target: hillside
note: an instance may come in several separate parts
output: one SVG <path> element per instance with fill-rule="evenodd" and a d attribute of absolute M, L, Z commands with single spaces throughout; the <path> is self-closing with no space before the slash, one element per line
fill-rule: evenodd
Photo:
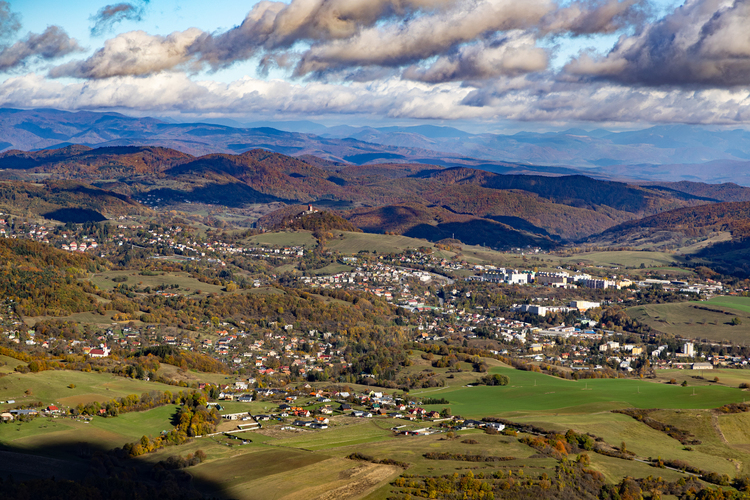
<path fill-rule="evenodd" d="M 312 212 L 307 210 L 285 218 L 273 229 L 283 229 L 304 230 L 316 232 L 321 231 L 332 231 L 336 230 L 350 232 L 362 232 L 362 230 L 356 227 L 350 222 L 343 218 L 331 212 L 313 210 Z"/>
<path fill-rule="evenodd" d="M 127 196 L 121 194 L 72 181 L 48 181 L 41 184 L 35 184 L 13 181 L 0 182 L 0 210 L 18 215 L 45 215 L 60 210 L 82 209 L 110 216 L 145 213 L 149 210 Z"/>
<path fill-rule="evenodd" d="M 689 253 L 712 263 L 716 268 L 731 274 L 750 275 L 750 202 L 725 202 L 669 211 L 642 219 L 627 222 L 613 227 L 598 235 L 589 238 L 586 243 L 601 246 L 635 246 L 647 249 L 678 249 L 687 245 Z"/>
<path fill-rule="evenodd" d="M 261 149 L 252 149 L 240 154 L 215 153 L 197 157 L 170 149 L 150 146 L 90 148 L 79 146 L 67 146 L 63 148 L 32 152 L 10 151 L 0 155 L 1 176 L 6 179 L 31 181 L 42 176 L 47 183 L 70 179 L 101 187 L 120 197 L 107 209 L 116 214 L 118 204 L 133 204 L 135 200 L 152 207 L 174 207 L 188 211 L 198 210 L 195 205 L 222 206 L 240 210 L 261 206 L 260 215 L 277 209 L 279 203 L 290 205 L 313 203 L 322 208 L 338 211 L 355 226 L 377 234 L 387 231 L 424 237 L 435 232 L 442 238 L 462 234 L 465 242 L 508 246 L 549 245 L 554 241 L 577 241 L 621 223 L 675 209 L 710 203 L 714 199 L 663 187 L 638 186 L 580 176 L 549 176 L 501 174 L 464 167 L 445 168 L 421 163 L 389 163 L 373 165 L 354 165 L 306 156 L 294 157 Z M 74 207 L 95 210 L 105 215 L 103 203 L 77 199 Z M 417 208 L 417 213 L 401 218 L 400 208 L 376 210 L 383 207 L 402 207 L 406 205 Z M 49 199 L 44 213 L 67 207 L 63 202 Z M 260 221 L 262 227 L 272 227 L 292 212 L 279 216 L 271 223 Z M 476 235 L 485 231 L 489 236 Z"/>
<path fill-rule="evenodd" d="M 219 154 L 203 156 L 188 163 L 168 169 L 163 173 L 178 179 L 199 177 L 208 181 L 221 182 L 241 182 L 260 192 L 278 199 L 308 202 L 317 200 L 321 195 L 332 195 L 338 198 L 346 198 L 347 194 L 340 186 L 327 180 L 328 175 L 325 171 L 292 157 L 257 149 L 238 155 L 227 155 Z"/>
<path fill-rule="evenodd" d="M 680 192 L 703 198 L 709 201 L 717 202 L 718 201 L 730 202 L 735 201 L 750 201 L 750 188 L 746 187 L 730 182 L 719 184 L 709 184 L 697 182 L 683 181 L 670 183 L 647 184 L 651 189 L 662 189 Z"/>
<path fill-rule="evenodd" d="M 75 279 L 88 270 L 94 263 L 88 255 L 70 253 L 55 249 L 48 245 L 31 241 L 2 238 L 0 242 L 0 259 L 3 264 L 0 274 L 0 292 L 5 299 L 11 299 L 18 303 L 17 310 L 24 315 L 41 316 L 39 315 L 62 316 L 75 312 L 92 310 L 97 302 L 84 291 L 84 286 Z"/>
<path fill-rule="evenodd" d="M 456 239 L 468 244 L 497 247 L 501 248 L 535 246 L 550 248 L 558 245 L 559 241 L 552 238 L 542 229 L 532 226 L 525 228 L 515 228 L 503 223 L 492 220 L 454 213 L 442 207 L 429 207 L 418 204 L 391 205 L 370 209 L 359 209 L 346 212 L 346 216 L 352 223 L 368 232 L 389 232 L 436 242 L 446 239 Z"/>
<path fill-rule="evenodd" d="M 174 165 L 189 161 L 194 157 L 174 150 L 157 147 L 107 147 L 94 149 L 83 146 L 68 146 L 63 148 L 30 152 L 11 150 L 0 154 L 0 164 L 3 168 L 28 170 L 33 169 L 39 172 L 48 172 L 73 178 L 110 175 L 115 176 L 145 174 L 155 174 Z"/>

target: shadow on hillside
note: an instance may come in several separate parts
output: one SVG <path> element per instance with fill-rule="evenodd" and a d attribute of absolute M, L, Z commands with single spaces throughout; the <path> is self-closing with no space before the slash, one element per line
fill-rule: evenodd
<path fill-rule="evenodd" d="M 487 216 L 486 218 L 505 224 L 515 229 L 543 236 L 549 237 L 556 240 L 562 240 L 559 236 L 550 233 L 546 230 L 533 224 L 522 218 L 513 216 Z"/>
<path fill-rule="evenodd" d="M 195 203 L 218 204 L 234 208 L 241 207 L 250 204 L 268 203 L 281 201 L 295 203 L 291 200 L 286 200 L 262 193 L 242 183 L 230 183 L 226 184 L 207 184 L 189 191 L 185 191 L 168 188 L 164 188 L 153 190 L 148 193 L 152 198 L 160 198 L 166 204 L 188 202 Z"/>
<path fill-rule="evenodd" d="M 82 441 L 42 445 L 37 448 L 21 448 L 0 444 L 0 498 L 69 499 L 85 500 L 90 498 L 114 500 L 125 499 L 157 499 L 161 500 L 210 498 L 219 500 L 227 498 L 216 483 L 195 479 L 190 473 L 192 468 L 169 470 L 148 460 L 148 455 L 130 459 L 120 450 L 106 448 Z M 173 447 L 170 455 L 182 455 L 180 447 Z"/>
<path fill-rule="evenodd" d="M 504 224 L 493 221 L 476 219 L 466 222 L 460 222 L 442 223 L 437 225 L 421 224 L 413 227 L 403 234 L 409 237 L 426 239 L 433 242 L 453 238 L 461 240 L 464 244 L 496 247 L 524 247 L 528 246 L 546 248 L 553 248 L 559 244 L 548 237 L 537 235 L 533 235 L 515 230 Z"/>

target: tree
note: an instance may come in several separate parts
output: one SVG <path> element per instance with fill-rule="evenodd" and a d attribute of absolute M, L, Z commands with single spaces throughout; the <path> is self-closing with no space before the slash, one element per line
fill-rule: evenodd
<path fill-rule="evenodd" d="M 742 324 L 742 320 L 738 317 L 734 317 L 730 322 L 731 325 L 734 326 L 738 326 Z"/>

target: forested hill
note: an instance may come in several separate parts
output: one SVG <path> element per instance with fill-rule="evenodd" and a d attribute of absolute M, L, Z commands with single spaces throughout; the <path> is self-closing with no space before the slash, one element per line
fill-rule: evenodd
<path fill-rule="evenodd" d="M 337 230 L 351 232 L 363 232 L 347 220 L 333 213 L 322 211 L 318 211 L 310 212 L 306 211 L 301 213 L 285 218 L 276 227 L 276 229 L 302 229 L 316 232 Z"/>
<path fill-rule="evenodd" d="M 614 234 L 636 229 L 650 228 L 657 230 L 679 231 L 689 235 L 695 235 L 708 229 L 730 231 L 737 237 L 745 237 L 750 236 L 750 202 L 727 202 L 725 203 L 716 203 L 680 209 L 669 211 L 645 218 L 624 223 L 608 229 L 604 234 Z"/>
<path fill-rule="evenodd" d="M 578 176 L 506 175 L 468 168 L 446 168 L 434 165 L 399 163 L 361 165 L 317 159 L 309 155 L 293 157 L 263 149 L 252 149 L 241 154 L 210 154 L 198 157 L 167 148 L 150 146 L 89 148 L 80 145 L 34 152 L 9 151 L 0 156 L 0 178 L 25 182 L 44 176 L 51 196 L 38 196 L 33 184 L 16 187 L 28 209 L 45 214 L 67 207 L 59 197 L 70 197 L 72 207 L 117 214 L 119 210 L 142 210 L 133 200 L 149 205 L 191 211 L 198 203 L 239 209 L 268 204 L 279 206 L 312 203 L 323 210 L 332 211 L 367 232 L 392 232 L 431 239 L 455 236 L 463 241 L 500 247 L 553 246 L 566 241 L 577 241 L 621 223 L 675 209 L 711 203 L 713 199 L 662 187 L 645 187 Z M 106 187 L 108 191 L 58 184 L 72 178 L 81 183 Z M 263 227 L 271 227 L 294 212 L 285 212 Z M 48 205 L 45 212 L 31 208 L 42 200 Z"/>

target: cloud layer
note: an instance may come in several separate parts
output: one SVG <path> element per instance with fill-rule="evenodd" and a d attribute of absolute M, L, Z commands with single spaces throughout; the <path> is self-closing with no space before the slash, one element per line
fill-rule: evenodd
<path fill-rule="evenodd" d="M 151 112 L 245 116 L 252 114 L 300 116 L 342 114 L 403 118 L 543 121 L 639 122 L 750 123 L 750 0 L 690 0 L 658 20 L 648 0 L 317 0 L 263 1 L 255 4 L 243 20 L 231 29 L 211 33 L 196 26 L 164 35 L 138 30 L 113 35 L 83 59 L 66 57 L 83 49 L 57 25 L 17 39 L 21 24 L 6 2 L 0 1 L 0 45 L 0 71 L 37 70 L 0 83 L 0 105 L 24 107 L 43 106 L 67 109 L 128 109 Z M 108 33 L 123 21 L 138 21 L 145 15 L 146 0 L 104 6 L 91 19 L 95 35 Z M 578 39 L 584 42 L 605 35 L 620 36 L 614 47 L 603 53 L 584 51 L 572 57 L 562 69 L 551 68 L 556 43 Z M 253 65 L 259 76 L 226 83 L 213 82 L 211 74 L 241 63 Z M 268 74 L 286 74 L 285 80 L 268 80 Z"/>
<path fill-rule="evenodd" d="M 563 7 L 550 0 L 371 0 L 293 0 L 289 3 L 263 1 L 255 5 L 240 25 L 221 33 L 209 33 L 192 29 L 163 36 L 137 32 L 125 33 L 109 40 L 89 58 L 64 65 L 50 72 L 53 77 L 69 76 L 95 79 L 126 75 L 143 76 L 169 70 L 218 70 L 257 56 L 265 63 L 291 68 L 295 77 L 331 78 L 345 76 L 347 71 L 362 75 L 361 68 L 408 69 L 408 75 L 434 81 L 444 73 L 446 80 L 462 79 L 465 70 L 468 78 L 489 78 L 498 75 L 545 69 L 548 57 L 535 45 L 540 36 L 567 34 L 573 36 L 612 32 L 644 23 L 646 10 L 644 0 L 579 0 Z M 512 56 L 513 46 L 503 42 L 512 38 L 524 38 L 522 54 Z M 439 58 L 438 66 L 419 68 L 414 65 L 427 64 L 434 58 Z M 527 55 L 534 61 L 520 63 Z M 479 54 L 484 46 L 491 54 Z M 497 69 L 489 69 L 496 62 L 500 63 Z M 522 30 L 526 36 L 514 33 Z"/>

